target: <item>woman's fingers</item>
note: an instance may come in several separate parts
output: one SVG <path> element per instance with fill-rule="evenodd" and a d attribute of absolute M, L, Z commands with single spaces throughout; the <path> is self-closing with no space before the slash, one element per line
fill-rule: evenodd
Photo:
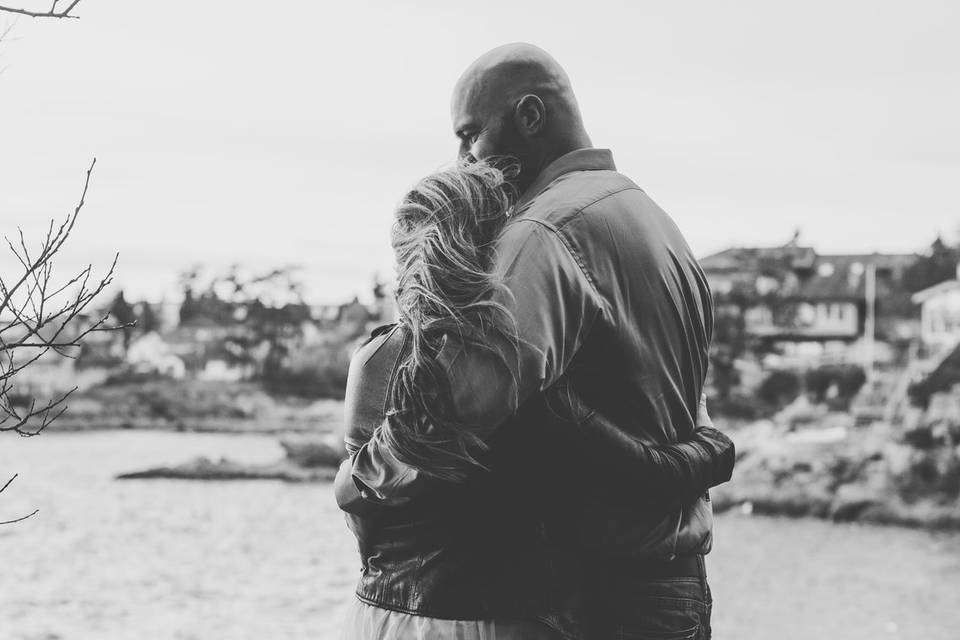
<path fill-rule="evenodd" d="M 696 422 L 697 427 L 713 427 L 714 425 L 707 411 L 707 400 L 705 392 L 701 397 L 698 407 L 697 421 Z"/>

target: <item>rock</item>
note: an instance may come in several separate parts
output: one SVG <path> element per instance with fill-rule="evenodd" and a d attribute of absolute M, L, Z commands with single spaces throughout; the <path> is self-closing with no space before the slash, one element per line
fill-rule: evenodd
<path fill-rule="evenodd" d="M 878 493 L 874 487 L 855 484 L 847 484 L 839 487 L 830 506 L 829 513 L 832 519 L 839 522 L 854 521 L 858 520 L 861 514 L 868 508 L 881 503 L 884 497 Z"/>
<path fill-rule="evenodd" d="M 286 454 L 286 459 L 298 466 L 307 468 L 324 467 L 336 469 L 346 457 L 346 453 L 342 444 L 335 446 L 326 441 L 314 438 L 302 438 L 298 439 L 284 438 L 279 441 Z"/>
<path fill-rule="evenodd" d="M 883 446 L 882 454 L 888 469 L 892 475 L 897 476 L 904 474 L 909 470 L 914 452 L 914 448 L 898 443 L 890 442 Z"/>
<path fill-rule="evenodd" d="M 217 462 L 204 457 L 199 457 L 180 465 L 160 467 L 117 475 L 116 479 L 124 480 L 133 479 L 178 479 L 201 480 L 241 480 L 256 479 L 279 480 L 290 482 L 332 481 L 336 474 L 336 467 L 319 467 L 307 468 L 296 465 L 285 459 L 276 463 L 261 465 L 245 464 L 223 459 Z"/>
<path fill-rule="evenodd" d="M 789 428 L 821 421 L 827 414 L 827 407 L 819 404 L 813 405 L 806 396 L 802 394 L 789 405 L 777 413 L 774 417 L 774 421 L 778 424 L 783 425 Z"/>

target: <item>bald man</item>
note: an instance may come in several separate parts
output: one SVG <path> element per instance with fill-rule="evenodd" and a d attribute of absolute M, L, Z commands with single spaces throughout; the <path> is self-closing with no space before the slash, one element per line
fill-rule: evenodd
<path fill-rule="evenodd" d="M 517 424 L 518 411 L 542 438 L 525 456 L 527 475 L 520 488 L 538 497 L 533 507 L 541 510 L 547 546 L 553 551 L 557 582 L 565 584 L 564 605 L 543 613 L 542 619 L 569 638 L 709 638 L 711 601 L 703 560 L 712 542 L 712 516 L 708 495 L 694 496 L 684 504 L 668 508 L 638 501 L 625 478 L 612 471 L 608 460 L 597 459 L 557 442 L 549 433 L 550 412 L 532 409 L 561 377 L 595 410 L 618 426 L 612 440 L 628 455 L 632 442 L 667 444 L 688 439 L 693 431 L 707 367 L 713 320 L 712 300 L 703 272 L 675 224 L 635 183 L 617 172 L 610 151 L 592 148 L 567 74 L 545 51 L 524 43 L 496 48 L 477 59 L 457 82 L 452 99 L 452 119 L 462 158 L 508 157 L 520 162 L 514 181 L 518 197 L 508 224 L 498 242 L 497 267 L 509 291 L 496 300 L 512 311 L 520 339 L 518 357 L 510 359 L 512 370 L 494 374 L 489 356 L 453 346 L 447 369 L 456 409 L 489 440 Z M 378 431 L 353 459 L 352 476 L 365 501 L 380 505 L 413 503 L 431 480 L 396 459 Z M 502 384 L 468 386 L 466 381 L 498 376 Z M 513 345 L 499 345 L 506 354 Z"/>

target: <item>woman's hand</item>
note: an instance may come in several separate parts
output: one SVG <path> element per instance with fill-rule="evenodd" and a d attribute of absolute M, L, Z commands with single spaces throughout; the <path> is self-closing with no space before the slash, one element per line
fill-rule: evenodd
<path fill-rule="evenodd" d="M 697 427 L 708 427 L 713 428 L 714 424 L 708 413 L 707 406 L 707 397 L 705 393 L 702 393 L 698 408 L 696 423 Z"/>

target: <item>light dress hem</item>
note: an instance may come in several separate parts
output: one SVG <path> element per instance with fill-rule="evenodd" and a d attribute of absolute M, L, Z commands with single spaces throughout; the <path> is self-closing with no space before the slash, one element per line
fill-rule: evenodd
<path fill-rule="evenodd" d="M 558 640 L 562 638 L 548 627 L 532 620 L 449 620 L 411 614 L 378 607 L 354 598 L 347 610 L 341 640 Z"/>

